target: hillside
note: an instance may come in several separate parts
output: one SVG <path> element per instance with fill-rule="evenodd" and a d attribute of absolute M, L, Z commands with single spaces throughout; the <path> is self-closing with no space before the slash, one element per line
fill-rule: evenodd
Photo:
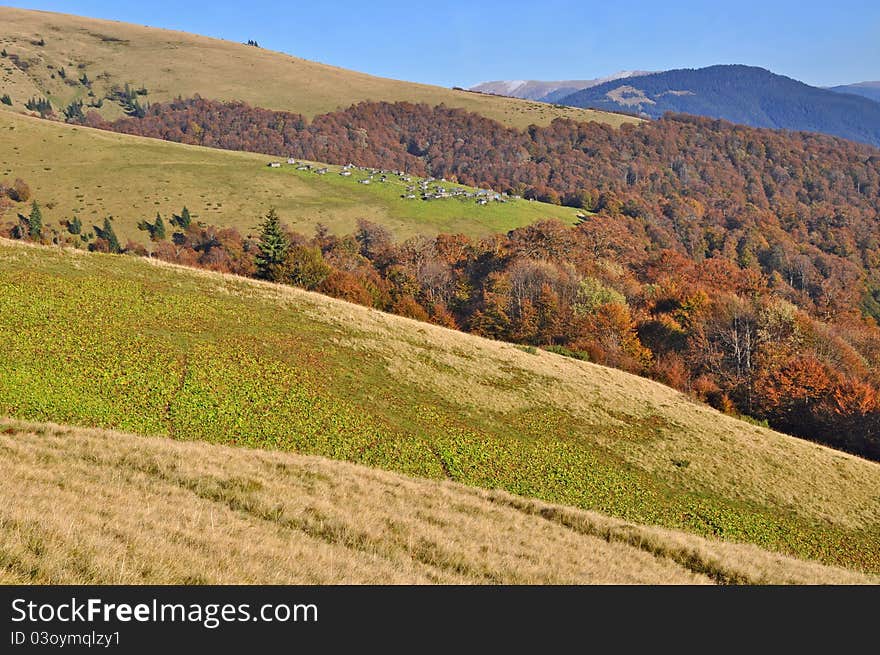
<path fill-rule="evenodd" d="M 199 584 L 476 583 L 535 584 L 877 583 L 877 578 L 775 555 L 751 546 L 727 544 L 681 533 L 634 525 L 597 514 L 520 498 L 498 491 L 483 491 L 452 483 L 418 479 L 327 459 L 142 437 L 124 433 L 0 419 L 0 516 L 0 583 L 105 584 Z"/>
<path fill-rule="evenodd" d="M 362 103 L 306 122 L 303 116 L 193 97 L 152 105 L 143 117 L 99 124 L 108 129 L 221 148 L 289 153 L 304 159 L 410 171 L 367 186 L 332 172 L 324 177 L 286 164 L 267 171 L 277 179 L 313 180 L 324 191 L 308 200 L 333 231 L 316 234 L 308 221 L 281 269 L 260 274 L 382 310 L 525 345 L 564 347 L 596 362 L 653 377 L 725 411 L 754 417 L 779 430 L 880 461 L 880 329 L 880 279 L 877 275 L 880 162 L 877 149 L 840 138 L 734 125 L 725 121 L 681 115 L 617 129 L 595 123 L 558 122 L 522 132 L 464 110 L 407 103 Z M 255 273 L 254 246 L 235 231 L 211 229 L 212 215 L 200 213 L 190 231 L 160 236 L 150 250 L 164 260 L 247 275 Z M 528 227 L 478 240 L 446 234 L 394 243 L 381 228 L 352 235 L 352 219 L 365 217 L 351 190 L 370 188 L 362 193 L 391 205 L 409 233 L 457 230 L 479 235 L 510 228 L 517 214 Z M 426 202 L 401 198 L 409 175 L 434 176 L 508 192 L 511 202 L 480 204 L 473 195 Z M 29 217 L 12 214 L 0 235 L 49 242 L 83 243 L 80 236 L 30 229 Z M 89 239 L 97 216 L 83 235 L 94 250 L 121 251 L 116 238 Z M 233 192 L 265 203 L 247 184 L 257 177 L 248 169 Z M 44 139 L 40 147 L 51 153 L 38 175 L 52 175 L 53 139 Z M 263 212 L 234 216 L 246 235 Z M 580 215 L 576 229 L 554 222 L 530 223 L 543 215 L 571 220 Z M 163 197 L 173 212 L 189 202 Z M 104 195 L 97 194 L 90 211 L 101 212 Z M 135 205 L 140 200 L 121 187 L 117 192 Z M 76 197 L 102 187 L 101 181 L 76 192 Z M 352 210 L 341 221 L 332 204 Z M 15 189 L 0 188 L 0 196 L 19 197 Z M 108 166 L 94 168 L 106 178 Z"/>
<path fill-rule="evenodd" d="M 153 218 L 158 211 L 167 218 L 186 204 L 196 219 L 221 226 L 236 227 L 247 234 L 271 206 L 275 206 L 287 224 L 308 234 L 319 221 L 335 232 L 351 232 L 358 218 L 366 218 L 390 227 L 396 237 L 445 231 L 479 236 L 510 229 L 552 216 L 573 223 L 576 213 L 574 209 L 524 201 L 484 206 L 457 200 L 437 202 L 407 201 L 399 197 L 406 189 L 400 184 L 357 185 L 357 176 L 341 179 L 335 166 L 332 174 L 321 176 L 285 165 L 281 170 L 266 167 L 275 157 L 190 146 L 112 133 L 0 112 L 0 181 L 24 178 L 41 204 L 47 221 L 57 226 L 61 220 L 78 216 L 87 227 L 101 222 L 106 215 L 113 215 L 120 239 L 145 240 L 144 234 L 136 229 L 137 221 Z M 15 219 L 15 210 L 10 210 L 0 221 Z M 27 206 L 19 206 L 18 211 L 27 212 Z"/>
<path fill-rule="evenodd" d="M 615 370 L 545 352 L 479 338 L 290 288 L 154 263 L 143 259 L 65 251 L 1 242 L 0 257 L 0 415 L 234 445 L 325 456 L 426 478 L 443 479 L 594 510 L 636 523 L 658 525 L 867 571 L 880 572 L 880 465 L 725 416 L 662 385 Z"/>
<path fill-rule="evenodd" d="M 562 104 L 628 112 L 656 118 L 667 112 L 684 113 L 712 117 L 752 126 L 824 133 L 874 145 L 880 145 L 880 104 L 864 98 L 809 86 L 803 83 L 760 68 L 737 65 L 721 65 L 698 69 L 681 69 L 641 76 L 630 80 L 610 82 L 579 91 L 558 101 Z"/>
<path fill-rule="evenodd" d="M 146 94 L 137 98 L 142 104 L 198 94 L 208 98 L 245 101 L 256 106 L 301 113 L 309 117 L 366 100 L 408 101 L 459 107 L 474 111 L 512 126 L 525 127 L 531 124 L 547 124 L 557 117 L 600 121 L 619 126 L 629 118 L 600 112 L 551 107 L 541 103 L 483 95 L 420 84 L 380 78 L 250 46 L 185 33 L 116 22 L 61 14 L 0 7 L 0 46 L 7 51 L 7 57 L 0 58 L 0 93 L 9 93 L 15 110 L 23 111 L 26 100 L 47 95 L 58 112 L 75 99 L 83 99 L 86 105 L 99 102 L 111 94 L 112 87 L 147 90 Z M 105 99 L 99 110 L 109 119 L 123 115 L 120 103 Z M 85 74 L 88 85 L 79 82 Z"/>
<path fill-rule="evenodd" d="M 868 98 L 880 103 L 880 81 L 867 81 L 864 82 L 838 86 L 829 88 L 829 90 L 840 93 L 844 93 L 858 95 Z"/>

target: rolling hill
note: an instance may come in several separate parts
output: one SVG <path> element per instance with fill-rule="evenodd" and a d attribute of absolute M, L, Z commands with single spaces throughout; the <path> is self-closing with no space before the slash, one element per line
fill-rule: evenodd
<path fill-rule="evenodd" d="M 544 584 L 877 583 L 877 578 L 781 556 L 749 546 L 707 540 L 683 533 L 636 525 L 597 514 L 447 482 L 418 479 L 323 458 L 241 449 L 50 424 L 32 424 L 0 418 L 0 583 L 103 584 L 464 583 Z"/>
<path fill-rule="evenodd" d="M 25 179 L 41 204 L 47 221 L 54 224 L 77 215 L 88 228 L 112 214 L 120 238 L 144 241 L 146 236 L 135 228 L 138 221 L 153 218 L 158 211 L 166 217 L 187 205 L 197 219 L 219 226 L 237 227 L 246 234 L 273 205 L 290 226 L 309 234 L 319 221 L 338 233 L 350 232 L 361 217 L 387 225 L 398 238 L 427 233 L 456 232 L 479 236 L 507 230 L 552 216 L 573 223 L 576 210 L 543 203 L 520 201 L 479 206 L 472 201 L 449 200 L 430 202 L 401 200 L 406 186 L 399 183 L 363 185 L 356 183 L 357 176 L 342 179 L 334 166 L 331 174 L 320 176 L 285 164 L 280 170 L 266 167 L 275 157 L 185 145 L 114 133 L 0 112 L 0 180 Z M 15 218 L 13 209 L 0 222 Z"/>
<path fill-rule="evenodd" d="M 857 83 L 832 87 L 831 86 L 828 90 L 840 93 L 844 93 L 857 95 L 865 97 L 875 101 L 880 102 L 880 81 L 868 81 Z"/>
<path fill-rule="evenodd" d="M 557 117 L 602 121 L 616 126 L 632 120 L 624 116 L 586 110 L 551 107 L 545 104 L 381 78 L 330 66 L 255 47 L 179 32 L 61 14 L 0 7 L 0 47 L 8 54 L 0 59 L 0 92 L 11 95 L 14 110 L 25 111 L 24 102 L 33 97 L 47 96 L 58 111 L 77 98 L 88 104 L 101 101 L 115 87 L 143 88 L 147 93 L 138 99 L 143 103 L 196 95 L 219 100 L 241 100 L 256 106 L 301 113 L 308 117 L 345 107 L 363 100 L 411 101 L 465 108 L 519 128 L 533 124 L 547 124 Z M 98 110 L 110 119 L 122 115 L 120 104 L 107 99 Z M 88 85 L 79 82 L 85 74 Z"/>
<path fill-rule="evenodd" d="M 472 336 L 287 287 L 156 263 L 143 259 L 46 248 L 5 241 L 0 246 L 0 416 L 115 429 L 141 434 L 330 457 L 424 478 L 446 480 L 601 512 L 630 522 L 663 527 L 732 542 L 747 542 L 777 552 L 872 573 L 880 572 L 880 465 L 800 440 L 719 413 L 660 384 L 619 371 L 549 353 Z M 235 498 L 238 487 L 205 481 L 214 494 L 231 494 L 237 510 L 257 506 Z"/>
<path fill-rule="evenodd" d="M 723 119 L 751 126 L 825 133 L 874 145 L 880 145 L 880 104 L 864 98 L 809 86 L 803 83 L 760 68 L 738 65 L 721 65 L 698 69 L 681 69 L 646 75 L 623 81 L 613 81 L 582 90 L 558 101 L 563 104 L 617 111 L 627 111 L 656 119 L 667 112 L 694 114 Z"/>

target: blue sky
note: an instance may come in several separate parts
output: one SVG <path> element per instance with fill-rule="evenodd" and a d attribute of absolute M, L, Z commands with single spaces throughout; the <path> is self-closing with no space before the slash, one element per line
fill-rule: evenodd
<path fill-rule="evenodd" d="M 451 86 L 497 79 L 586 79 L 628 69 L 656 70 L 728 63 L 759 65 L 817 86 L 880 79 L 880 0 L 837 0 L 833 2 L 728 0 L 724 3 L 685 1 L 578 2 L 574 0 L 482 0 L 424 3 L 375 0 L 288 0 L 281 2 L 167 1 L 71 0 L 20 2 L 0 1 L 15 6 L 77 14 L 187 31 L 237 41 L 257 39 L 262 46 L 318 61 L 388 77 Z"/>

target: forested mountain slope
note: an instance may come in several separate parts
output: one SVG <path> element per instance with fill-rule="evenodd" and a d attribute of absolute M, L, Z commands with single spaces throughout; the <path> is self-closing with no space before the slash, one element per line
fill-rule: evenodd
<path fill-rule="evenodd" d="M 723 119 L 751 126 L 824 133 L 878 146 L 880 142 L 880 104 L 866 98 L 813 87 L 798 81 L 760 68 L 737 65 L 721 65 L 698 69 L 679 69 L 610 82 L 582 90 L 557 101 L 568 105 L 599 108 L 614 111 L 627 111 L 649 117 L 659 118 L 668 112 L 691 114 Z"/>

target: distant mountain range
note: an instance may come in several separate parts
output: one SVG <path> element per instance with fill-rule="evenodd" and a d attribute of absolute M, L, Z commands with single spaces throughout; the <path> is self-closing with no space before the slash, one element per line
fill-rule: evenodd
<path fill-rule="evenodd" d="M 532 80 L 494 81 L 473 86 L 471 90 L 582 108 L 591 108 L 635 114 L 647 118 L 658 118 L 667 112 L 694 114 L 718 118 L 752 126 L 819 132 L 880 146 L 880 81 L 871 81 L 828 88 L 817 88 L 761 68 L 741 65 L 718 65 L 697 69 L 681 69 L 658 72 L 623 71 L 607 77 L 590 80 L 540 81 Z"/>
<path fill-rule="evenodd" d="M 853 84 L 830 87 L 828 90 L 834 91 L 840 93 L 845 93 L 858 95 L 880 102 L 880 81 L 867 81 Z"/>
<path fill-rule="evenodd" d="M 761 68 L 738 65 L 719 65 L 698 69 L 682 69 L 644 75 L 624 80 L 614 80 L 581 90 L 559 100 L 560 104 L 634 113 L 655 119 L 667 112 L 685 113 L 720 118 L 750 126 L 820 132 L 880 146 L 880 103 L 849 92 L 842 93 L 810 86 L 798 81 Z"/>
<path fill-rule="evenodd" d="M 648 74 L 648 71 L 622 71 L 606 77 L 586 80 L 541 81 L 537 80 L 505 80 L 485 82 L 469 88 L 472 91 L 500 95 L 551 103 L 556 103 L 560 100 L 578 91 L 611 81 Z"/>

